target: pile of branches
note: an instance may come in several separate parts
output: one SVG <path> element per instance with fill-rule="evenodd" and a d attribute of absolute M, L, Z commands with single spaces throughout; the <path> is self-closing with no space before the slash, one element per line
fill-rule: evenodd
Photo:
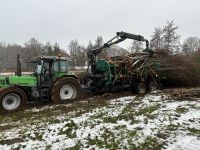
<path fill-rule="evenodd" d="M 134 78 L 131 78 L 134 76 L 142 81 L 146 81 L 150 76 L 156 82 L 155 77 L 156 79 L 158 75 L 156 70 L 159 68 L 158 65 L 159 62 L 158 61 L 151 58 L 149 53 L 147 53 L 143 52 L 145 53 L 140 53 L 128 54 L 121 56 L 119 56 L 107 58 L 107 62 L 110 64 L 111 64 L 115 65 L 116 69 L 116 72 L 119 74 L 115 77 L 117 78 L 122 74 L 124 74 L 128 76 L 130 80 Z"/>
<path fill-rule="evenodd" d="M 199 66 L 194 63 L 190 60 L 185 57 L 186 56 L 176 55 L 170 55 L 164 51 L 157 51 L 151 56 L 147 53 L 142 53 L 126 54 L 126 55 L 107 58 L 108 63 L 110 64 L 114 64 L 116 67 L 117 72 L 120 74 L 124 69 L 124 67 L 126 67 L 129 74 L 133 75 L 135 74 L 139 74 L 142 80 L 145 80 L 145 70 L 147 69 L 149 74 L 153 77 L 152 78 L 159 76 L 160 82 L 165 86 L 196 86 L 200 85 L 200 72 Z"/>

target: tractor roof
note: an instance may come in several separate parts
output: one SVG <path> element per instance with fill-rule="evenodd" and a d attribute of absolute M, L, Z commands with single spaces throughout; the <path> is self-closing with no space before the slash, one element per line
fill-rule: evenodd
<path fill-rule="evenodd" d="M 67 61 L 69 59 L 65 57 L 49 56 L 39 56 L 41 57 L 37 57 L 29 61 L 31 63 L 35 63 L 42 60 L 48 62 L 59 60 L 63 60 Z"/>

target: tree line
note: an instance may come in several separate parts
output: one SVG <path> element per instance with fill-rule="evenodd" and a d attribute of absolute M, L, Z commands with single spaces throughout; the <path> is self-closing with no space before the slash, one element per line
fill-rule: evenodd
<path fill-rule="evenodd" d="M 94 42 L 90 41 L 88 42 L 87 46 L 80 45 L 77 39 L 70 41 L 68 45 L 68 54 L 66 50 L 60 48 L 59 44 L 56 41 L 55 43 L 47 42 L 44 44 L 40 42 L 34 38 L 32 38 L 26 42 L 25 42 L 23 46 L 18 44 L 11 44 L 3 42 L 0 42 L 0 69 L 12 69 L 16 68 L 16 54 L 20 54 L 23 61 L 22 68 L 29 68 L 30 66 L 25 63 L 35 57 L 46 55 L 47 56 L 56 56 L 61 55 L 69 58 L 70 66 L 74 67 L 79 66 L 83 66 L 87 65 L 87 52 L 90 50 L 101 47 L 103 44 L 103 40 L 102 36 L 98 36 Z M 189 37 L 184 40 L 182 45 L 180 41 L 181 36 L 178 33 L 178 27 L 174 21 L 167 21 L 165 25 L 161 27 L 155 27 L 155 28 L 151 36 L 150 43 L 150 48 L 155 51 L 163 49 L 170 54 L 178 54 L 189 55 L 198 51 L 200 51 L 200 39 L 197 37 Z M 128 53 L 128 51 L 115 45 L 108 50 L 101 53 L 97 58 L 104 58 L 112 56 L 122 55 Z M 144 46 L 142 42 L 134 41 L 134 39 L 128 49 L 132 52 L 140 52 Z"/>
<path fill-rule="evenodd" d="M 155 51 L 160 50 L 165 50 L 170 54 L 179 54 L 188 55 L 200 50 L 200 38 L 196 37 L 189 37 L 184 40 L 182 44 L 181 44 L 180 40 L 181 36 L 182 35 L 178 34 L 178 27 L 173 20 L 171 21 L 167 21 L 165 25 L 162 27 L 155 27 L 152 36 L 151 34 L 150 44 L 150 48 Z M 142 42 L 134 41 L 133 40 L 131 47 L 130 46 L 131 52 L 140 52 L 144 46 Z"/>

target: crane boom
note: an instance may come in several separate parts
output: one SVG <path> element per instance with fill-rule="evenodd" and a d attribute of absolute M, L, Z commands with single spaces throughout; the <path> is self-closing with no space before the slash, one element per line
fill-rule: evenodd
<path fill-rule="evenodd" d="M 121 32 L 117 32 L 115 37 L 114 37 L 108 41 L 109 42 L 104 43 L 104 45 L 98 48 L 92 50 L 87 53 L 89 59 L 89 63 L 91 66 L 91 68 L 92 74 L 95 69 L 96 56 L 103 51 L 113 45 L 121 42 L 127 39 L 137 40 L 138 41 L 142 41 L 146 42 L 146 48 L 145 50 L 149 52 L 151 55 L 152 53 L 152 52 L 149 48 L 149 41 L 142 36 L 124 32 L 123 31 Z"/>

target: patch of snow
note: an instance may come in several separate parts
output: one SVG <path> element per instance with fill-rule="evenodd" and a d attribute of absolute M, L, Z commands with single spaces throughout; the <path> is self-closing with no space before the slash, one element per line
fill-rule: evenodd
<path fill-rule="evenodd" d="M 194 136 L 184 136 L 181 135 L 177 136 L 174 143 L 170 144 L 168 144 L 167 149 L 168 150 L 200 150 L 200 139 L 198 137 Z"/>

